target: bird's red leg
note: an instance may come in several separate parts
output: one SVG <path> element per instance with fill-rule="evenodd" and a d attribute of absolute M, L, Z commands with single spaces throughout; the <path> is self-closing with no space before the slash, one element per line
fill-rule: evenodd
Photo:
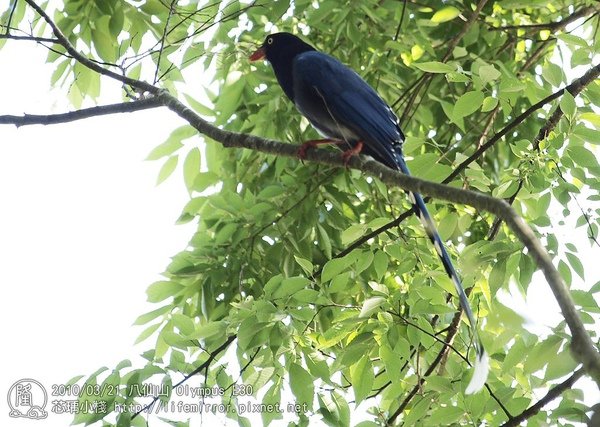
<path fill-rule="evenodd" d="M 347 166 L 349 161 L 351 157 L 360 153 L 363 147 L 363 142 L 359 141 L 360 142 L 357 142 L 355 146 L 352 148 L 343 152 L 342 154 L 342 158 L 344 161 L 345 166 Z"/>
<path fill-rule="evenodd" d="M 297 152 L 298 157 L 303 161 L 306 157 L 306 153 L 308 149 L 316 147 L 319 145 L 330 144 L 336 144 L 336 145 L 344 143 L 345 141 L 330 139 L 321 139 L 317 140 L 310 140 L 305 142 L 301 144 Z"/>

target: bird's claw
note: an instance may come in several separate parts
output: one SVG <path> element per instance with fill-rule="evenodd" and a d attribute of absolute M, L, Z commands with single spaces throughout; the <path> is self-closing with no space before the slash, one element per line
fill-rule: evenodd
<path fill-rule="evenodd" d="M 344 165 L 344 167 L 348 168 L 348 164 L 351 158 L 352 157 L 353 157 L 355 153 L 354 154 L 353 150 L 348 150 L 342 153 L 342 158 Z"/>
<path fill-rule="evenodd" d="M 297 155 L 300 160 L 305 160 L 306 158 L 307 153 L 308 149 L 313 148 L 315 145 L 310 141 L 309 141 L 300 145 L 300 146 L 297 151 Z"/>
<path fill-rule="evenodd" d="M 350 149 L 343 152 L 342 155 L 343 162 L 345 167 L 348 168 L 348 165 L 350 160 L 353 156 L 358 154 L 362 151 L 363 145 L 363 143 L 359 141 L 354 147 Z"/>

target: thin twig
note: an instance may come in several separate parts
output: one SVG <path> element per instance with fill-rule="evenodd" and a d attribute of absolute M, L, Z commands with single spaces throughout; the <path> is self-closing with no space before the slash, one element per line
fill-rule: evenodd
<path fill-rule="evenodd" d="M 40 43 L 52 43 L 59 44 L 59 39 L 41 37 L 29 36 L 18 36 L 10 34 L 0 34 L 0 39 L 5 39 L 23 41 L 34 41 Z"/>
<path fill-rule="evenodd" d="M 158 80 L 158 73 L 160 68 L 160 64 L 162 57 L 167 32 L 170 20 L 174 11 L 175 4 L 177 0 L 172 0 L 169 8 L 169 12 L 163 29 L 163 33 L 159 42 L 160 44 L 160 49 L 159 47 L 157 62 L 154 77 L 153 84 L 156 84 Z"/>
<path fill-rule="evenodd" d="M 586 6 L 568 16 L 560 21 L 544 23 L 534 24 L 515 25 L 496 27 L 490 27 L 489 30 L 492 31 L 523 30 L 529 31 L 530 30 L 556 30 L 564 28 L 569 24 L 579 19 L 590 15 L 599 11 L 598 6 Z"/>
<path fill-rule="evenodd" d="M 72 122 L 78 120 L 105 115 L 122 113 L 126 113 L 161 107 L 161 102 L 154 97 L 128 102 L 98 106 L 76 110 L 65 113 L 43 115 L 25 114 L 20 116 L 12 115 L 0 115 L 0 124 L 12 124 L 18 127 L 29 125 L 47 125 Z"/>
<path fill-rule="evenodd" d="M 12 21 L 13 17 L 17 4 L 19 0 L 13 0 L 13 3 L 11 9 L 6 26 L 6 30 L 5 35 L 8 36 L 9 34 Z"/>
<path fill-rule="evenodd" d="M 550 389 L 544 397 L 534 404 L 519 414 L 511 418 L 500 427 L 515 427 L 521 425 L 521 423 L 534 416 L 546 405 L 561 395 L 565 391 L 571 388 L 579 378 L 580 378 L 585 374 L 585 370 L 581 368 L 576 371 L 568 378 L 566 380 Z"/>
<path fill-rule="evenodd" d="M 214 359 L 232 343 L 236 338 L 236 334 L 228 337 L 226 341 L 220 346 L 212 352 L 209 355 L 208 359 L 190 373 L 184 376 L 185 377 L 176 384 L 171 387 L 174 389 L 188 381 L 191 378 L 199 373 L 203 370 L 208 368 Z M 151 402 L 146 405 L 138 411 L 131 416 L 132 421 L 135 418 L 141 413 L 152 407 L 153 404 L 160 399 L 160 395 L 158 395 L 153 398 Z"/>

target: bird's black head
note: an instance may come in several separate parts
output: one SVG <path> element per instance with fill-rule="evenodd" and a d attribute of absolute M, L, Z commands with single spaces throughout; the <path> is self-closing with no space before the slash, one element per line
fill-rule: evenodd
<path fill-rule="evenodd" d="M 277 33 L 267 36 L 262 46 L 253 53 L 248 59 L 254 61 L 265 58 L 269 61 L 272 66 L 277 79 L 288 98 L 294 101 L 294 94 L 293 87 L 294 83 L 293 74 L 293 62 L 295 57 L 303 52 L 314 51 L 314 48 L 294 35 L 289 33 Z"/>
<path fill-rule="evenodd" d="M 255 51 L 250 57 L 250 61 L 254 61 L 265 58 L 272 64 L 284 61 L 291 61 L 297 55 L 303 52 L 315 50 L 313 47 L 306 43 L 296 36 L 290 33 L 282 32 L 268 35 L 260 48 Z"/>

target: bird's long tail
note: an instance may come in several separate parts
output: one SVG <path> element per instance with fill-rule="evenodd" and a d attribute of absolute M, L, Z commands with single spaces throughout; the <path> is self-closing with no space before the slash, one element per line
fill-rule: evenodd
<path fill-rule="evenodd" d="M 472 378 L 465 392 L 469 394 L 478 392 L 485 384 L 488 375 L 489 367 L 489 359 L 478 334 L 475 319 L 467 297 L 462 286 L 460 278 L 453 265 L 451 260 L 428 211 L 422 196 L 418 193 L 408 192 L 409 197 L 415 211 L 426 231 L 448 275 L 452 281 L 456 289 L 461 306 L 466 315 L 471 327 L 476 350 L 476 359 Z M 411 175 L 402 155 L 401 154 L 396 157 L 396 162 L 399 170 L 406 175 Z"/>

